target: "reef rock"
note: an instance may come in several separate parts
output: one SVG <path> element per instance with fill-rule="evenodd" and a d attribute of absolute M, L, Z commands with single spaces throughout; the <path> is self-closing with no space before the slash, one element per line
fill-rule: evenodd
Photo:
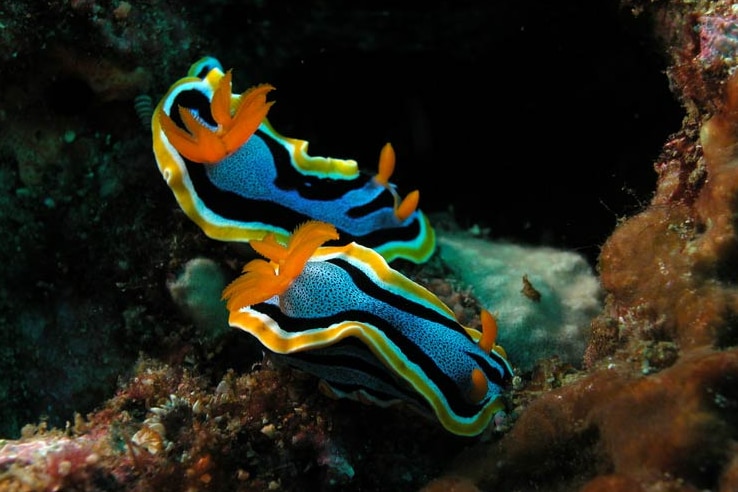
<path fill-rule="evenodd" d="M 472 478 L 486 490 L 675 491 L 710 490 L 724 492 L 738 490 L 735 408 L 737 404 L 738 350 L 736 346 L 738 239 L 738 77 L 735 73 L 738 23 L 735 6 L 728 2 L 664 3 L 657 7 L 645 2 L 626 2 L 636 12 L 648 11 L 656 21 L 655 32 L 670 47 L 672 63 L 668 73 L 674 89 L 687 111 L 681 130 L 669 138 L 654 166 L 659 179 L 652 201 L 640 213 L 620 222 L 602 248 L 597 269 L 606 295 L 603 312 L 592 321 L 592 335 L 584 357 L 586 370 L 559 380 L 561 387 L 535 393 L 533 385 L 516 393 L 518 418 L 501 441 L 465 454 L 451 473 Z"/>
<path fill-rule="evenodd" d="M 498 343 L 505 348 L 512 364 L 523 371 L 530 371 L 539 360 L 555 356 L 565 363 L 580 365 L 589 336 L 590 320 L 601 311 L 601 291 L 598 280 L 586 259 L 577 253 L 546 247 L 535 247 L 483 239 L 464 232 L 446 232 L 438 230 L 439 255 L 461 280 L 471 287 L 473 295 L 478 298 L 482 306 L 494 312 L 500 328 Z"/>

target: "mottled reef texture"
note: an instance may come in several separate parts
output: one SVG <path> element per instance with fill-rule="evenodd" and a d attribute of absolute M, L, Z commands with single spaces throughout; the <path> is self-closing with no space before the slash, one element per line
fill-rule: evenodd
<path fill-rule="evenodd" d="M 0 444 L 0 489 L 21 491 L 72 490 L 340 490 L 670 492 L 738 490 L 738 293 L 735 274 L 738 264 L 738 75 L 738 7 L 726 1 L 624 1 L 607 5 L 609 18 L 580 13 L 593 2 L 567 2 L 550 11 L 526 1 L 530 14 L 496 2 L 429 2 L 420 10 L 359 3 L 349 10 L 339 2 L 281 2 L 210 2 L 182 9 L 171 2 L 25 1 L 0 6 L 0 297 Z M 422 208 L 458 203 L 456 221 L 470 220 L 475 195 L 484 197 L 491 233 L 565 247 L 572 222 L 597 249 L 596 268 L 606 297 L 580 365 L 546 358 L 529 371 L 519 370 L 507 397 L 510 409 L 508 424 L 481 439 L 461 439 L 401 409 L 386 410 L 322 397 L 311 378 L 270 365 L 249 338 L 211 326 L 219 307 L 191 288 L 198 277 L 208 277 L 211 292 L 246 261 L 240 250 L 209 240 L 182 215 L 155 167 L 146 120 L 148 95 L 155 101 L 200 55 L 210 53 L 245 70 L 251 82 L 273 81 L 280 91 L 274 117 L 281 132 L 316 141 L 312 151 L 373 163 L 383 141 L 390 136 L 398 151 L 398 180 L 423 191 Z M 612 27 L 631 21 L 650 26 L 640 53 L 658 53 L 683 119 L 654 159 L 633 160 L 632 142 L 648 131 L 648 110 L 622 126 L 597 123 L 637 96 L 616 85 L 594 93 L 622 67 L 611 47 L 627 30 Z M 592 195 L 609 207 L 613 194 L 628 195 L 628 182 L 603 189 L 592 174 L 606 163 L 608 180 L 630 166 L 646 170 L 656 181 L 651 200 L 611 225 L 599 215 L 582 223 L 579 209 L 592 209 Z M 439 294 L 467 324 L 478 324 L 479 302 L 438 258 L 407 273 Z M 456 117 L 462 106 L 454 97 L 465 90 L 475 96 L 462 102 L 508 128 L 490 144 L 489 130 Z M 396 68 L 417 57 L 434 70 L 399 80 L 375 60 L 393 53 Z M 527 94 L 510 97 L 511 86 L 496 86 L 511 71 L 521 71 L 533 81 Z M 370 129 L 357 135 L 350 123 L 375 107 L 381 108 Z M 553 164 L 563 158 L 587 183 L 568 193 L 561 183 L 581 182 Z M 490 182 L 467 173 L 467 169 L 494 164 L 497 178 Z M 542 26 L 561 26 L 547 39 L 524 37 Z M 368 84 L 374 89 L 359 97 L 347 89 Z M 423 167 L 436 154 L 447 157 L 439 167 Z M 334 112 L 323 109 L 328 99 L 341 100 Z M 571 107 L 573 94 L 586 94 L 581 106 Z M 587 227 L 607 227 L 603 241 Z M 322 75 L 325 60 L 343 60 Z M 564 138 L 553 128 L 572 125 Z M 578 209 L 556 208 L 571 201 Z M 311 82 L 307 93 L 294 87 Z M 503 20 L 498 31 L 489 20 Z"/>
<path fill-rule="evenodd" d="M 738 77 L 730 74 L 735 70 L 738 9 L 726 2 L 704 2 L 688 7 L 675 3 L 654 6 L 633 1 L 632 9 L 655 8 L 656 30 L 673 61 L 667 72 L 673 87 L 688 112 L 681 130 L 670 137 L 654 166 L 659 179 L 652 201 L 642 212 L 621 221 L 602 247 L 598 265 L 601 282 L 607 294 L 604 311 L 592 323 L 593 332 L 585 358 L 586 371 L 525 405 L 513 427 L 498 443 L 464 453 L 455 472 L 477 477 L 477 483 L 488 490 L 535 490 L 646 491 L 736 490 L 738 378 L 736 269 L 738 257 L 738 152 Z"/>

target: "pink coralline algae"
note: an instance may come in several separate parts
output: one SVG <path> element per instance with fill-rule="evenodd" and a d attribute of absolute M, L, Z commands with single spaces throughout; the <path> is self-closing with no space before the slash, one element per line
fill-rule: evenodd
<path fill-rule="evenodd" d="M 707 65 L 723 62 L 727 60 L 733 61 L 736 55 L 738 48 L 738 15 L 734 14 L 728 14 L 724 16 L 716 15 L 705 15 L 700 17 L 698 26 L 700 45 L 699 58 L 701 62 Z"/>
<path fill-rule="evenodd" d="M 13 483 L 25 484 L 26 490 L 37 490 L 52 491 L 63 490 L 67 483 L 86 483 L 91 481 L 94 469 L 98 466 L 101 458 L 97 451 L 101 445 L 89 436 L 75 439 L 54 433 L 43 439 L 36 439 L 23 442 L 9 442 L 3 445 L 3 441 L 0 441 L 0 469 L 4 470 L 3 476 L 0 480 L 0 485 L 13 491 Z"/>
<path fill-rule="evenodd" d="M 383 471 L 367 473 L 360 479 L 366 490 L 380 490 L 384 485 L 398 491 L 410 482 L 419 483 L 421 478 L 439 473 L 441 457 L 463 445 L 435 423 L 378 408 L 330 400 L 315 391 L 315 380 L 305 375 L 274 369 L 267 363 L 262 368 L 240 376 L 231 371 L 213 383 L 186 370 L 149 360 L 141 360 L 134 374 L 102 408 L 84 418 L 79 416 L 63 430 L 27 425 L 20 440 L 0 441 L 0 490 L 37 491 L 74 490 L 116 490 L 139 491 L 162 490 L 221 490 L 252 492 L 271 490 L 293 491 L 316 490 L 352 490 L 357 468 Z"/>

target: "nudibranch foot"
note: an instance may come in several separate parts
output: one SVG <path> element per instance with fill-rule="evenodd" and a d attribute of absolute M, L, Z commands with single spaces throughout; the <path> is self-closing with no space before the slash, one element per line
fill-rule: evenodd
<path fill-rule="evenodd" d="M 317 220 L 333 224 L 341 236 L 334 244 L 345 244 L 355 241 L 380 253 L 389 261 L 400 258 L 419 264 L 428 260 L 435 250 L 435 235 L 428 219 L 418 208 L 419 195 L 416 190 L 403 198 L 389 180 L 395 167 L 395 156 L 391 145 L 386 144 L 380 153 L 379 168 L 375 176 L 359 171 L 357 163 L 352 160 L 307 155 L 307 141 L 281 136 L 269 123 L 267 115 L 273 103 L 266 97 L 274 88 L 268 84 L 257 85 L 239 94 L 232 94 L 232 71 L 224 72 L 219 62 L 211 57 L 206 57 L 192 65 L 187 76 L 173 85 L 157 106 L 152 117 L 153 145 L 158 166 L 183 211 L 210 237 L 224 241 L 249 242 L 273 234 L 283 242 L 297 226 L 309 220 Z"/>
<path fill-rule="evenodd" d="M 448 431 L 461 435 L 477 435 L 483 432 L 497 413 L 505 407 L 501 393 L 513 374 L 503 350 L 495 344 L 497 328 L 493 315 L 482 311 L 483 332 L 459 324 L 453 313 L 437 296 L 391 267 L 380 254 L 354 242 L 341 246 L 324 246 L 324 242 L 335 240 L 339 232 L 332 225 L 310 220 L 299 226 L 286 244 L 280 244 L 273 235 L 252 243 L 254 249 L 266 258 L 250 261 L 244 268 L 244 273 L 224 290 L 230 325 L 252 334 L 276 357 L 294 367 L 318 376 L 329 394 L 387 406 L 401 401 L 428 415 L 433 415 Z"/>

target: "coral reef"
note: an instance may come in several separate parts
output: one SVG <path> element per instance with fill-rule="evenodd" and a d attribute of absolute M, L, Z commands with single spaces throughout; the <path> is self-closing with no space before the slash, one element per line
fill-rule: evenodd
<path fill-rule="evenodd" d="M 20 441 L 0 441 L 0 486 L 3 490 L 218 490 L 245 491 L 282 490 L 320 490 L 328 486 L 334 490 L 352 490 L 350 483 L 358 477 L 368 490 L 415 488 L 440 472 L 442 459 L 451 450 L 461 448 L 461 443 L 430 421 L 414 421 L 403 414 L 390 414 L 370 406 L 351 407 L 326 399 L 314 391 L 314 379 L 270 367 L 269 363 L 248 374 L 225 373 L 214 385 L 186 370 L 144 359 L 139 362 L 133 376 L 104 407 L 82 419 L 80 415 L 64 431 L 27 425 Z M 357 420 L 367 424 L 357 429 Z"/>
<path fill-rule="evenodd" d="M 0 76 L 4 82 L 0 102 L 0 323 L 4 340 L 0 347 L 0 487 L 4 490 L 350 490 L 727 491 L 738 490 L 737 352 L 738 180 L 738 13 L 732 1 L 622 0 L 607 21 L 637 19 L 652 30 L 643 57 L 623 57 L 630 68 L 661 56 L 683 123 L 665 142 L 633 95 L 651 101 L 650 80 L 617 80 L 618 55 L 607 43 L 627 31 L 593 16 L 592 2 L 557 4 L 553 11 L 516 13 L 511 4 L 427 2 L 422 8 L 321 2 L 308 9 L 303 2 L 226 4 L 206 1 L 185 8 L 164 2 L 95 1 L 41 2 L 27 0 L 0 6 Z M 558 246 L 573 228 L 583 231 L 576 245 L 595 253 L 603 304 L 596 308 L 597 288 L 581 257 L 546 248 L 544 263 L 569 265 L 564 278 L 580 280 L 588 293 L 574 322 L 565 317 L 567 288 L 549 279 L 528 259 L 507 275 L 514 280 L 493 291 L 485 266 L 507 249 L 483 239 L 451 234 L 442 238 L 442 253 L 423 266 L 401 266 L 450 305 L 461 323 L 477 327 L 480 306 L 499 312 L 501 341 L 515 363 L 516 377 L 505 396 L 509 417 L 479 439 L 462 439 L 402 408 L 385 409 L 323 397 L 314 378 L 277 366 L 242 334 L 224 329 L 214 293 L 246 262 L 243 251 L 209 240 L 178 210 L 156 171 L 146 119 L 149 97 L 161 94 L 196 58 L 212 50 L 229 66 L 246 67 L 253 83 L 273 82 L 280 93 L 274 112 L 280 128 L 313 141 L 312 151 L 374 162 L 376 150 L 390 135 L 408 174 L 397 176 L 400 186 L 417 176 L 424 207 L 459 200 L 454 219 L 469 227 L 482 199 L 492 224 L 491 235 L 520 254 L 513 232 L 522 230 L 528 243 Z M 611 197 L 630 194 L 625 169 L 635 168 L 656 178 L 654 195 L 627 218 Z M 463 124 L 480 114 L 506 122 L 507 134 L 490 146 L 488 126 Z M 660 156 L 634 158 L 633 140 L 659 134 Z M 515 187 L 515 194 L 490 192 L 490 182 L 472 173 L 489 162 L 496 165 L 494 186 Z M 514 305 L 493 297 L 498 291 L 532 310 L 526 323 L 514 323 Z M 538 345 L 526 344 L 525 327 L 550 326 Z M 611 131 L 601 130 L 621 105 L 631 117 Z M 535 82 L 523 95 L 513 91 L 516 70 Z M 420 58 L 432 69 L 401 78 L 387 67 L 414 71 Z M 453 95 L 461 85 L 471 105 L 437 93 L 440 86 Z M 556 44 L 533 34 L 556 23 Z M 606 179 L 564 189 L 599 170 Z M 374 110 L 377 116 L 360 132 L 355 124 Z M 501 69 L 490 91 L 489 60 Z M 348 49 L 347 64 L 324 65 Z M 591 230 L 615 227 L 605 242 Z M 516 151 L 512 166 L 497 144 Z M 567 166 L 550 166 L 552 156 L 566 158 Z M 606 205 L 584 223 L 593 203 Z M 500 18 L 503 37 L 488 22 Z M 428 165 L 430 155 L 442 155 L 441 164 Z M 562 22 L 581 10 L 576 25 Z M 392 52 L 394 66 L 380 62 Z M 348 92 L 363 84 L 369 92 Z M 561 123 L 572 112 L 576 121 Z"/>
<path fill-rule="evenodd" d="M 457 278 L 470 286 L 472 295 L 478 299 L 481 305 L 493 310 L 500 326 L 498 342 L 510 355 L 510 361 L 521 371 L 531 371 L 540 360 L 556 356 L 563 362 L 579 366 L 589 337 L 589 321 L 601 311 L 601 291 L 599 282 L 585 258 L 575 253 L 546 247 L 532 247 L 480 238 L 464 232 L 438 230 L 439 254 Z"/>
<path fill-rule="evenodd" d="M 140 126 L 131 102 L 138 93 L 159 89 L 152 74 L 180 70 L 179 58 L 196 40 L 185 19 L 162 1 L 139 6 L 125 2 L 47 2 L 23 1 L 0 6 L 0 75 L 4 85 L 0 101 L 0 179 L 2 212 L 0 216 L 0 260 L 5 265 L 0 276 L 0 319 L 5 337 L 0 365 L 4 377 L 1 392 L 6 403 L 0 411 L 0 436 L 17 436 L 23 424 L 44 416 L 52 426 L 63 426 L 75 411 L 90 411 L 113 392 L 118 377 L 127 374 L 142 347 L 167 347 L 156 333 L 165 326 L 151 318 L 152 307 L 168 299 L 153 265 L 166 265 L 170 260 L 170 237 L 146 232 L 171 230 L 173 223 L 165 218 L 159 222 L 152 211 L 166 204 L 152 187 L 140 187 L 154 175 L 147 127 Z"/>
<path fill-rule="evenodd" d="M 512 429 L 480 459 L 469 457 L 482 454 L 478 448 L 462 454 L 454 473 L 476 478 L 484 489 L 517 490 L 523 486 L 552 491 L 546 484 L 554 476 L 567 485 L 562 490 L 575 490 L 586 485 L 586 490 L 624 490 L 612 483 L 639 484 L 648 490 L 660 483 L 672 490 L 732 490 L 736 485 L 729 474 L 733 446 L 735 401 L 738 396 L 732 382 L 738 374 L 738 353 L 700 349 L 686 354 L 671 366 L 650 377 L 642 377 L 640 360 L 608 360 L 586 375 L 570 379 L 561 388 L 547 392 L 525 407 Z"/>
<path fill-rule="evenodd" d="M 493 446 L 464 453 L 451 473 L 473 478 L 482 488 L 509 490 L 532 488 L 544 490 L 618 491 L 622 490 L 727 491 L 736 489 L 735 409 L 738 403 L 734 382 L 738 374 L 735 322 L 738 306 L 735 272 L 738 244 L 735 222 L 738 187 L 736 143 L 738 139 L 738 80 L 732 41 L 736 26 L 733 6 L 727 2 L 704 2 L 694 6 L 680 4 L 654 7 L 660 17 L 657 32 L 676 43 L 670 54 L 675 58 L 669 74 L 689 113 L 681 130 L 669 138 L 655 166 L 659 181 L 650 204 L 639 213 L 621 222 L 602 247 L 598 267 L 606 297 L 603 311 L 592 323 L 592 335 L 585 357 L 586 370 L 576 373 L 550 373 L 561 385 L 530 399 L 532 392 L 516 393 L 518 418 L 509 433 Z M 701 33 L 696 42 L 690 32 Z M 558 484 L 549 485 L 553 475 Z"/>
<path fill-rule="evenodd" d="M 221 294 L 227 283 L 227 279 L 223 270 L 216 262 L 207 258 L 194 258 L 185 264 L 179 276 L 167 282 L 167 287 L 174 301 L 186 316 L 190 317 L 198 330 L 198 337 L 204 340 L 216 340 L 220 338 L 230 329 L 228 325 L 228 312 L 225 307 L 225 303 L 221 299 Z"/>

